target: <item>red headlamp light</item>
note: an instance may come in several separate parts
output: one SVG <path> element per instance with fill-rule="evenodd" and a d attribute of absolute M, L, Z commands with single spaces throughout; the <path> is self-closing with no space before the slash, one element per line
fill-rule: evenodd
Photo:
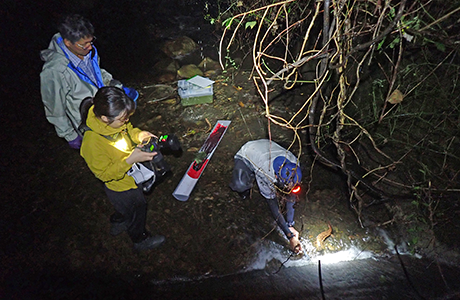
<path fill-rule="evenodd" d="M 292 190 L 291 193 L 296 194 L 300 193 L 301 189 L 300 185 L 296 185 Z"/>

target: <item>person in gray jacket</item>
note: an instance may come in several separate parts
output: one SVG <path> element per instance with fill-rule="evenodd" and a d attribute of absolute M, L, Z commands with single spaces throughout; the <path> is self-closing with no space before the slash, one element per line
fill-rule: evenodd
<path fill-rule="evenodd" d="M 266 139 L 262 139 L 246 142 L 234 156 L 235 161 L 230 188 L 238 193 L 244 199 L 250 196 L 250 191 L 255 181 L 257 182 L 260 194 L 265 198 L 275 220 L 288 239 L 292 250 L 296 253 L 302 252 L 301 245 L 299 241 L 299 233 L 294 227 L 294 205 L 296 201 L 296 195 L 300 190 L 300 182 L 302 178 L 302 174 L 298 160 L 292 153 L 273 141 Z M 280 211 L 279 204 L 283 200 L 286 212 L 286 219 Z"/>
<path fill-rule="evenodd" d="M 81 123 L 80 104 L 85 97 L 93 97 L 101 86 L 113 85 L 123 88 L 128 95 L 136 101 L 139 94 L 133 89 L 123 87 L 119 81 L 113 79 L 111 74 L 99 66 L 99 55 L 93 44 L 96 39 L 93 25 L 85 18 L 76 14 L 65 16 L 63 22 L 58 26 L 59 32 L 54 35 L 47 49 L 41 51 L 40 56 L 45 63 L 40 74 L 41 88 L 41 94 L 47 120 L 54 125 L 58 136 L 65 139 L 71 148 L 80 149 L 82 138 L 78 128 Z"/>

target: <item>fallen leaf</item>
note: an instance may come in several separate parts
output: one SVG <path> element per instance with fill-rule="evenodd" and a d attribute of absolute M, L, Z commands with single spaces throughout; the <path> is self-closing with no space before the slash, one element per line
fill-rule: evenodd
<path fill-rule="evenodd" d="M 397 89 L 393 91 L 387 100 L 387 102 L 391 103 L 392 104 L 397 104 L 403 101 L 404 96 L 401 91 L 400 91 Z"/>
<path fill-rule="evenodd" d="M 245 107 L 245 104 L 244 103 L 240 101 L 238 104 L 240 107 Z"/>
<path fill-rule="evenodd" d="M 163 101 L 164 103 L 169 104 L 176 104 L 176 99 L 174 98 L 172 99 L 171 99 Z"/>

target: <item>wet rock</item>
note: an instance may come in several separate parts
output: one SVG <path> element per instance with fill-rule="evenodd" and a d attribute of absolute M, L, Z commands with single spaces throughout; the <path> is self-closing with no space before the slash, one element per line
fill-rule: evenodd
<path fill-rule="evenodd" d="M 198 75 L 202 76 L 203 74 L 203 73 L 200 68 L 199 69 L 196 65 L 190 64 L 188 65 L 182 66 L 177 72 L 178 77 L 181 78 L 190 78 L 196 75 Z"/>
<path fill-rule="evenodd" d="M 175 81 L 177 77 L 176 75 L 176 71 L 175 73 L 171 73 L 165 72 L 167 73 L 160 74 L 156 76 L 155 75 L 154 82 L 163 83 L 169 83 Z"/>
<path fill-rule="evenodd" d="M 177 90 L 170 85 L 164 84 L 156 84 L 154 85 L 146 86 L 144 87 L 145 91 L 146 97 L 145 96 L 147 102 L 154 102 L 169 99 L 175 95 Z"/>
<path fill-rule="evenodd" d="M 210 58 L 206 57 L 199 63 L 198 67 L 204 71 L 213 70 L 220 70 L 221 68 L 220 64 Z"/>
<path fill-rule="evenodd" d="M 223 71 L 219 69 L 217 70 L 208 70 L 204 72 L 204 76 L 210 78 L 212 78 L 221 74 L 222 72 Z"/>
<path fill-rule="evenodd" d="M 161 49 L 165 54 L 174 59 L 178 59 L 189 54 L 193 52 L 198 48 L 198 44 L 192 39 L 188 37 L 184 36 L 183 36 L 174 40 L 168 41 L 165 42 Z"/>
<path fill-rule="evenodd" d="M 179 68 L 179 63 L 175 60 L 169 57 L 161 57 L 161 59 L 153 66 L 153 70 L 155 73 L 168 72 L 172 73 L 176 73 Z"/>
<path fill-rule="evenodd" d="M 154 65 L 152 69 L 152 73 L 155 74 L 153 80 L 154 82 L 161 83 L 166 83 L 176 81 L 177 71 L 180 67 L 179 63 L 173 59 L 164 55 L 162 56 L 164 57 L 160 57 L 158 62 Z"/>
<path fill-rule="evenodd" d="M 209 78 L 213 78 L 221 74 L 222 73 L 222 69 L 219 63 L 220 62 L 215 61 L 208 57 L 205 57 L 198 65 L 198 66 L 202 71 L 203 69 L 204 76 Z"/>

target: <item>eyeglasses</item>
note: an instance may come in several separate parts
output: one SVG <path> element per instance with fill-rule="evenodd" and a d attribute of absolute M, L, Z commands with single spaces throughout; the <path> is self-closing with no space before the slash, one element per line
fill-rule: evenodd
<path fill-rule="evenodd" d="M 128 122 L 131 116 L 132 115 L 127 115 L 129 116 L 124 116 L 124 117 L 119 119 L 115 119 L 114 121 L 118 121 L 124 124 L 124 123 Z"/>
<path fill-rule="evenodd" d="M 76 43 L 76 45 L 82 49 L 87 50 L 85 49 L 89 48 L 90 45 L 93 45 L 97 38 L 95 37 L 97 36 L 93 36 L 92 40 L 88 42 L 87 42 L 83 45 Z"/>

